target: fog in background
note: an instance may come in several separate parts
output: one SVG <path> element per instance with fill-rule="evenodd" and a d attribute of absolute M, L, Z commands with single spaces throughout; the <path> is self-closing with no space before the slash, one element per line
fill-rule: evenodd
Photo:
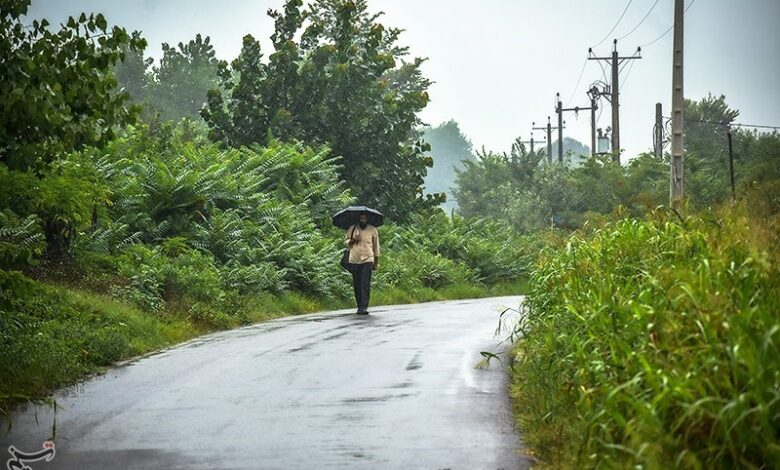
<path fill-rule="evenodd" d="M 544 123 L 548 115 L 553 116 L 556 90 L 565 102 L 572 95 L 589 48 L 605 36 L 628 4 L 627 0 L 572 1 L 510 0 L 369 0 L 370 9 L 386 12 L 382 23 L 407 30 L 401 38 L 415 56 L 429 57 L 422 70 L 434 83 L 430 89 L 431 101 L 421 117 L 432 126 L 453 118 L 476 148 L 507 151 L 515 137 L 529 138 L 531 122 Z M 685 16 L 685 96 L 697 100 L 708 93 L 725 94 L 730 106 L 740 110 L 739 123 L 780 125 L 780 0 L 695 0 Z M 199 33 L 210 36 L 219 58 L 231 60 L 239 54 L 242 36 L 250 33 L 262 42 L 266 56 L 271 53 L 272 21 L 265 15 L 268 8 L 282 9 L 283 1 L 137 0 L 133 1 L 63 0 L 33 0 L 29 18 L 47 17 L 51 21 L 62 21 L 83 11 L 104 13 L 110 23 L 142 31 L 149 43 L 146 54 L 159 59 L 161 42 L 186 42 Z M 628 156 L 650 149 L 655 102 L 663 103 L 665 115 L 670 116 L 672 33 L 642 51 L 642 57 L 621 75 L 621 139 Z M 664 32 L 672 23 L 673 0 L 660 0 L 638 29 L 618 43 L 621 55 L 629 55 Z M 612 37 L 621 37 L 637 26 L 656 0 L 633 0 L 613 34 L 594 50 L 599 55 L 609 55 Z M 594 61 L 589 62 L 569 106 L 588 105 L 585 89 L 603 74 Z M 590 145 L 588 112 L 576 119 L 569 113 L 565 135 Z M 599 127 L 610 126 L 610 106 L 604 101 Z"/>

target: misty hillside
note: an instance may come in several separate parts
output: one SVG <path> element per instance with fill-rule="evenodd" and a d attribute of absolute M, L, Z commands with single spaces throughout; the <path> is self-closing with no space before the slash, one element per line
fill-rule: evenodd
<path fill-rule="evenodd" d="M 576 139 L 569 137 L 564 137 L 563 142 L 563 160 L 572 166 L 579 166 L 581 163 L 580 155 L 586 158 L 590 156 L 590 147 L 581 142 Z M 558 151 L 557 149 L 558 143 L 557 139 L 552 142 L 552 153 L 553 161 L 557 161 L 558 155 Z M 546 146 L 542 146 L 541 151 L 546 152 Z"/>
<path fill-rule="evenodd" d="M 451 120 L 434 127 L 426 127 L 422 129 L 422 139 L 431 145 L 430 154 L 434 162 L 433 167 L 429 169 L 424 181 L 425 193 L 447 193 L 447 201 L 440 206 L 449 214 L 453 208 L 457 208 L 457 203 L 452 195 L 451 189 L 454 185 L 456 174 L 454 170 L 463 168 L 462 161 L 467 160 L 476 161 L 471 142 L 461 131 L 456 121 Z"/>

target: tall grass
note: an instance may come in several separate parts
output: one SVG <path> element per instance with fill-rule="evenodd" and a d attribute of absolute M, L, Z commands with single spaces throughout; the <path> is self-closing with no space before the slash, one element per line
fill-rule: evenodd
<path fill-rule="evenodd" d="M 584 235 L 576 234 L 543 252 L 531 275 L 526 317 L 521 327 L 525 337 L 516 344 L 513 391 L 525 440 L 542 463 L 555 468 L 780 468 L 780 269 L 778 265 L 778 219 L 759 225 L 735 214 L 720 218 L 713 215 L 679 221 L 657 212 L 649 221 L 625 220 Z"/>

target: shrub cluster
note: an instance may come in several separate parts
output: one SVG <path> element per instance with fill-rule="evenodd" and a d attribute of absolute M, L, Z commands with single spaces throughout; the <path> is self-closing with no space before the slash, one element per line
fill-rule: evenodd
<path fill-rule="evenodd" d="M 482 219 L 466 219 L 459 216 L 448 217 L 441 211 L 413 215 L 409 224 L 402 226 L 391 225 L 382 229 L 382 238 L 387 260 L 378 276 L 379 284 L 394 287 L 441 287 L 449 284 L 466 283 L 481 285 L 494 285 L 498 283 L 515 281 L 525 276 L 537 250 L 541 247 L 541 239 L 537 236 L 522 236 L 505 222 Z"/>

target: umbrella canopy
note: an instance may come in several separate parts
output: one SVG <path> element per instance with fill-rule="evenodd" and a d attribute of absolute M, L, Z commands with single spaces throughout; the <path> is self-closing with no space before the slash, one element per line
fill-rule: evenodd
<path fill-rule="evenodd" d="M 350 206 L 335 214 L 332 218 L 333 225 L 346 230 L 351 226 L 358 223 L 359 215 L 364 212 L 368 214 L 368 223 L 376 227 L 383 225 L 384 217 L 382 213 L 374 209 L 364 206 Z"/>

